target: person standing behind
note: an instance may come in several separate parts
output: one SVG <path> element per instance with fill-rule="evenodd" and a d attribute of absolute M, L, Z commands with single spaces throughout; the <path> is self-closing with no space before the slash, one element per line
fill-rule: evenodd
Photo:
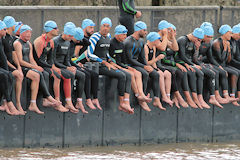
<path fill-rule="evenodd" d="M 128 31 L 127 36 L 128 36 L 134 33 L 134 15 L 136 18 L 140 18 L 142 14 L 140 11 L 135 10 L 134 0 L 118 0 L 118 2 L 120 13 L 119 21 L 121 25 L 124 25 L 127 29 Z"/>

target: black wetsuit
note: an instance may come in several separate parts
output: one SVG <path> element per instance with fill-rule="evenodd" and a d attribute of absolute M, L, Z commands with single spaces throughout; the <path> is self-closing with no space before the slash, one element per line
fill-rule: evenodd
<path fill-rule="evenodd" d="M 181 60 L 182 60 L 189 65 L 193 67 L 196 72 L 189 71 L 187 72 L 189 77 L 188 81 L 190 88 L 192 92 L 197 92 L 198 94 L 202 94 L 203 90 L 203 83 L 204 73 L 200 70 L 193 66 L 194 65 L 193 58 L 196 53 L 195 50 L 195 44 L 189 40 L 187 36 L 181 36 L 181 37 L 177 39 L 177 40 L 179 47 L 179 56 Z M 197 85 L 196 83 L 197 81 Z"/>
<path fill-rule="evenodd" d="M 150 77 L 152 81 L 152 86 L 153 92 L 155 97 L 159 97 L 160 95 L 159 79 L 159 75 L 156 70 L 154 70 L 150 73 L 147 72 L 144 68 L 145 65 L 147 65 L 145 57 L 144 46 L 144 40 L 142 39 L 137 40 L 132 36 L 130 36 L 126 38 L 124 42 L 124 53 L 126 54 L 127 60 L 129 65 L 141 72 L 143 81 L 143 88 L 146 95 L 147 89 L 148 78 Z"/>
<path fill-rule="evenodd" d="M 119 42 L 115 37 L 111 39 L 110 44 L 109 53 L 111 57 L 115 60 L 115 63 L 124 68 L 127 68 L 126 59 L 126 57 L 124 53 L 124 46 L 122 42 Z M 129 86 L 131 86 L 131 74 L 121 69 L 121 71 L 125 73 L 126 77 L 126 93 L 130 93 L 131 89 Z"/>
<path fill-rule="evenodd" d="M 231 85 L 232 89 L 232 93 L 235 93 L 238 88 L 239 91 L 240 87 L 240 82 L 238 82 L 238 78 L 240 73 L 240 71 L 237 69 L 229 65 L 230 61 L 228 61 L 228 57 L 230 53 L 226 52 L 228 51 L 224 51 L 223 43 L 221 38 L 218 38 L 217 40 L 220 44 L 220 48 L 219 50 L 214 47 L 214 44 L 212 48 L 213 50 L 213 55 L 215 62 L 215 64 L 213 65 L 219 66 L 221 65 L 225 71 L 227 71 L 229 75 L 237 77 L 236 78 L 236 82 L 232 83 Z M 238 83 L 238 86 L 237 84 Z"/>
<path fill-rule="evenodd" d="M 134 29 L 134 16 L 137 12 L 137 10 L 135 10 L 134 0 L 118 0 L 118 2 L 120 13 L 119 21 L 121 25 L 124 25 L 128 30 L 127 36 L 131 35 L 132 33 L 133 35 Z"/>
<path fill-rule="evenodd" d="M 231 58 L 230 65 L 240 70 L 240 47 L 239 49 L 240 45 L 240 42 L 235 40 L 233 38 L 230 40 L 231 48 L 231 55 L 232 53 Z"/>
<path fill-rule="evenodd" d="M 12 97 L 11 93 L 12 95 L 13 83 L 13 77 L 12 73 L 8 70 L 7 59 L 7 58 L 4 52 L 3 48 L 2 39 L 0 39 L 0 60 L 1 58 L 0 65 L 0 88 L 1 86 L 0 95 L 0 99 L 3 95 L 8 103 L 9 102 L 12 101 Z"/>
<path fill-rule="evenodd" d="M 61 73 L 63 77 L 67 79 L 71 78 L 73 81 L 75 77 L 77 80 L 77 96 L 78 98 L 82 98 L 82 94 L 84 89 L 85 78 L 85 74 L 84 73 L 77 70 L 75 75 L 67 69 L 67 67 L 71 67 L 70 52 L 69 48 L 70 46 L 70 41 L 65 41 L 62 37 L 62 35 L 59 35 L 53 39 L 54 41 L 54 46 L 55 50 L 54 55 L 54 62 L 56 66 L 57 67 L 61 69 Z"/>
<path fill-rule="evenodd" d="M 26 77 L 26 73 L 27 74 L 29 70 L 31 70 L 38 73 L 40 76 L 39 88 L 41 91 L 43 95 L 43 98 L 46 98 L 50 96 L 50 94 L 44 78 L 43 73 L 35 69 L 24 67 L 22 66 L 23 73 Z M 22 47 L 22 59 L 27 62 L 30 63 L 29 55 L 30 53 L 30 43 L 28 42 L 29 41 L 25 42 L 21 39 L 18 39 L 15 41 L 19 41 L 21 43 Z"/>
<path fill-rule="evenodd" d="M 79 57 L 77 61 L 76 62 L 76 63 L 79 62 L 83 64 L 84 64 L 88 61 L 87 60 L 84 53 L 87 49 L 88 47 L 91 43 L 89 41 L 90 37 L 88 37 L 84 36 L 83 41 L 82 39 L 78 45 L 81 45 L 82 47 L 79 52 Z"/>
<path fill-rule="evenodd" d="M 158 68 L 160 64 L 161 65 L 165 68 L 170 72 L 171 72 L 172 76 L 172 80 L 171 91 L 174 92 L 179 91 L 179 88 L 182 87 L 183 91 L 188 91 L 189 87 L 188 85 L 187 72 L 184 72 L 179 69 L 176 67 L 176 63 L 178 63 L 177 59 L 175 58 L 177 55 L 179 53 L 172 50 L 169 48 L 167 48 L 165 52 L 159 52 L 159 54 L 164 54 L 165 56 L 160 62 L 162 63 L 157 62 L 157 66 Z M 157 54 L 156 57 L 158 56 Z"/>
<path fill-rule="evenodd" d="M 88 53 L 88 59 L 89 57 L 92 61 L 99 62 L 101 63 L 103 60 L 108 61 L 108 60 L 110 57 L 109 53 L 110 41 L 110 35 L 109 33 L 106 37 L 101 35 L 98 31 L 91 36 L 89 42 L 90 40 L 91 45 L 88 48 L 87 55 Z M 123 96 L 127 89 L 125 89 L 132 86 L 126 86 L 126 75 L 120 70 L 112 70 L 114 69 L 109 70 L 105 65 L 101 64 L 100 63 L 99 70 L 99 74 L 101 75 L 105 75 L 112 78 L 117 78 L 118 80 L 118 92 L 119 96 Z"/>
<path fill-rule="evenodd" d="M 86 68 L 81 67 L 75 63 L 70 59 L 70 61 L 71 65 L 76 67 L 79 72 L 83 72 L 85 75 L 85 82 L 84 89 L 86 97 L 86 99 L 87 99 L 91 98 L 91 94 L 92 94 L 94 99 L 98 98 L 98 80 L 99 82 L 98 74 L 95 72 Z M 74 53 L 76 45 L 83 45 L 80 43 L 81 44 L 76 44 L 72 41 L 71 40 L 69 50 L 70 58 L 71 58 L 75 57 Z"/>
<path fill-rule="evenodd" d="M 13 65 L 16 67 L 13 60 L 12 55 L 12 53 L 14 49 L 13 45 L 14 39 L 14 37 L 7 33 L 6 32 L 6 36 L 2 38 L 2 43 L 4 48 L 4 52 L 6 56 L 8 61 Z M 15 70 L 14 68 L 8 67 L 11 72 Z"/>

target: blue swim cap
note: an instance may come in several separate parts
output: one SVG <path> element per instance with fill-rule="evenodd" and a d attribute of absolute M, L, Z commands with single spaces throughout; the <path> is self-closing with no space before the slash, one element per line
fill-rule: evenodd
<path fill-rule="evenodd" d="M 116 26 L 114 31 L 115 33 L 115 35 L 123 34 L 127 34 L 128 31 L 125 26 L 121 25 L 117 25 L 119 26 Z"/>
<path fill-rule="evenodd" d="M 139 21 L 135 23 L 134 26 L 134 31 L 139 31 L 140 30 L 147 29 L 147 27 L 146 23 L 142 22 L 143 21 Z"/>
<path fill-rule="evenodd" d="M 147 35 L 146 39 L 147 37 L 147 41 L 148 39 L 151 43 L 152 42 L 156 40 L 161 39 L 160 35 L 156 32 L 151 32 Z"/>
<path fill-rule="evenodd" d="M 232 32 L 233 33 L 240 33 L 240 26 L 239 25 L 235 25 L 234 27 L 233 25 Z"/>
<path fill-rule="evenodd" d="M 15 19 L 11 16 L 6 16 L 6 18 L 5 16 L 3 20 L 7 27 L 7 28 L 14 27 L 12 26 L 16 25 Z"/>
<path fill-rule="evenodd" d="M 79 27 L 75 28 L 75 31 L 74 38 L 79 41 L 83 39 L 84 38 L 84 34 L 83 30 Z"/>
<path fill-rule="evenodd" d="M 111 28 L 112 26 L 112 22 L 110 18 L 106 17 L 101 20 L 101 25 L 105 24 L 109 24 Z"/>
<path fill-rule="evenodd" d="M 195 28 L 193 32 L 193 36 L 197 38 L 202 39 L 204 38 L 204 31 L 200 28 Z"/>
<path fill-rule="evenodd" d="M 68 25 L 74 26 L 76 29 L 76 25 L 72 22 L 69 22 L 65 23 L 64 27 Z"/>
<path fill-rule="evenodd" d="M 13 31 L 15 35 L 16 33 L 22 25 L 23 24 L 20 20 L 20 22 L 16 22 L 15 30 Z"/>
<path fill-rule="evenodd" d="M 158 26 L 158 30 L 163 30 L 163 29 L 171 27 L 169 23 L 165 20 L 163 20 L 159 22 Z"/>
<path fill-rule="evenodd" d="M 31 27 L 27 25 L 23 25 L 20 30 L 20 34 L 24 33 L 24 32 L 29 30 L 32 31 Z"/>
<path fill-rule="evenodd" d="M 219 33 L 223 35 L 229 31 L 233 32 L 232 31 L 232 30 L 230 26 L 226 24 L 224 25 L 222 25 L 219 29 Z"/>
<path fill-rule="evenodd" d="M 174 30 L 176 31 L 176 27 L 171 23 L 169 23 L 170 27 Z"/>
<path fill-rule="evenodd" d="M 57 25 L 55 21 L 49 20 L 50 21 L 46 21 L 44 25 L 44 30 L 47 32 L 49 32 L 55 28 L 57 28 Z"/>
<path fill-rule="evenodd" d="M 74 26 L 72 22 L 68 22 L 68 25 L 67 22 L 64 26 L 64 34 L 74 36 L 75 32 L 75 27 L 76 29 L 75 24 Z"/>
<path fill-rule="evenodd" d="M 213 27 L 211 26 L 213 25 L 209 22 L 203 22 L 200 27 L 202 29 L 207 26 Z"/>
<path fill-rule="evenodd" d="M 213 27 L 209 26 L 205 26 L 205 27 L 200 28 L 203 29 L 205 35 L 210 36 L 214 36 L 214 31 Z"/>
<path fill-rule="evenodd" d="M 0 20 L 0 30 L 5 29 L 3 28 L 7 28 L 5 23 L 4 22 Z"/>
<path fill-rule="evenodd" d="M 84 29 L 89 26 L 95 26 L 95 23 L 90 19 L 84 19 L 82 22 L 82 29 Z"/>

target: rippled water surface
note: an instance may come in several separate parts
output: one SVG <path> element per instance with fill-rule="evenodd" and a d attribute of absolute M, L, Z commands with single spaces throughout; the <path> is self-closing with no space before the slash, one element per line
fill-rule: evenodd
<path fill-rule="evenodd" d="M 240 159 L 240 143 L 234 143 L 230 144 L 222 143 L 209 143 L 205 144 L 197 143 L 181 143 L 177 144 L 168 144 L 152 145 L 136 146 L 106 147 L 94 147 L 76 148 L 58 149 L 42 148 L 28 149 L 24 148 L 14 149 L 0 149 L 0 159 L 11 159 L 30 160 L 53 159 L 76 160 L 80 160 L 84 159 L 91 160 L 103 159 L 130 160 L 134 160 L 147 159 L 149 160 L 154 159 L 165 159 L 178 160 L 182 159 L 189 160 L 194 160 L 201 159 L 199 160 L 214 159 L 220 160 L 224 159 L 235 160 Z"/>

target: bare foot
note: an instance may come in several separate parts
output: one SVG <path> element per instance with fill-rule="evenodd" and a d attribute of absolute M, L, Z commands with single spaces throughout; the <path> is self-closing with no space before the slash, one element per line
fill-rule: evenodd
<path fill-rule="evenodd" d="M 160 109 L 165 111 L 167 109 L 163 107 L 161 103 L 159 98 L 154 98 L 153 106 L 160 108 Z"/>
<path fill-rule="evenodd" d="M 190 107 L 194 108 L 198 108 L 198 107 L 194 102 L 192 99 L 187 99 L 187 103 L 191 106 Z"/>
<path fill-rule="evenodd" d="M 139 105 L 146 111 L 150 112 L 151 110 L 147 104 L 147 103 L 143 101 L 139 101 Z"/>
<path fill-rule="evenodd" d="M 220 96 L 216 96 L 216 100 L 221 104 L 225 104 L 229 103 L 229 100 L 227 98 L 223 98 Z"/>
<path fill-rule="evenodd" d="M 68 112 L 70 110 L 66 108 L 61 104 L 53 108 L 56 110 L 62 112 Z"/>
<path fill-rule="evenodd" d="M 201 109 L 203 109 L 203 107 L 202 107 L 200 102 L 199 102 L 198 98 L 193 96 L 193 100 L 196 105 Z"/>
<path fill-rule="evenodd" d="M 178 109 L 180 109 L 180 108 L 177 98 L 174 97 L 173 100 L 173 102 Z"/>
<path fill-rule="evenodd" d="M 240 104 L 236 101 L 232 102 L 232 104 L 236 106 L 240 106 Z"/>
<path fill-rule="evenodd" d="M 186 101 L 182 98 L 182 96 L 178 97 L 176 97 L 178 101 L 182 107 L 187 108 L 189 106 Z"/>
<path fill-rule="evenodd" d="M 91 100 L 92 99 L 87 99 L 86 101 L 86 105 L 91 109 L 95 110 L 96 108 L 93 104 Z"/>
<path fill-rule="evenodd" d="M 210 109 L 210 106 L 202 99 L 198 100 L 200 101 L 200 103 L 203 108 Z"/>
<path fill-rule="evenodd" d="M 53 107 L 55 105 L 53 103 L 48 100 L 49 99 L 44 98 L 43 101 L 42 105 L 45 107 Z"/>
<path fill-rule="evenodd" d="M 73 104 L 68 102 L 68 104 L 66 101 L 65 108 L 66 108 L 70 110 L 70 112 L 74 113 L 78 113 L 80 111 L 74 107 Z"/>
<path fill-rule="evenodd" d="M 223 107 L 215 98 L 210 98 L 209 101 L 209 103 L 214 105 L 220 108 L 224 108 Z"/>
<path fill-rule="evenodd" d="M 40 111 L 36 104 L 36 102 L 31 102 L 29 106 L 28 110 L 35 112 L 39 114 L 44 114 L 44 112 Z"/>
<path fill-rule="evenodd" d="M 126 113 L 133 114 L 134 114 L 134 109 L 132 108 L 128 105 L 124 103 L 120 103 L 119 108 L 123 110 L 124 112 L 124 110 L 128 112 Z"/>
<path fill-rule="evenodd" d="M 82 103 L 78 101 L 75 106 L 75 108 L 79 109 L 83 112 L 81 113 L 87 114 L 88 113 L 85 109 Z"/>
<path fill-rule="evenodd" d="M 138 100 L 148 102 L 146 103 L 150 103 L 152 100 L 152 98 L 150 98 L 144 95 L 140 95 L 136 98 L 138 98 Z"/>
<path fill-rule="evenodd" d="M 15 114 L 11 113 L 8 107 L 6 102 L 2 105 L 2 109 L 1 107 L 2 111 L 6 111 L 6 113 L 10 115 L 14 115 Z"/>
<path fill-rule="evenodd" d="M 1 105 L 0 107 L 0 111 L 5 111 L 6 110 L 4 105 Z"/>
<path fill-rule="evenodd" d="M 162 97 L 162 101 L 166 102 L 167 103 L 172 107 L 173 106 L 173 102 L 171 101 L 172 100 L 167 97 Z"/>
<path fill-rule="evenodd" d="M 95 106 L 96 105 L 99 110 L 103 110 L 102 109 L 101 107 L 98 99 L 93 99 L 92 102 Z"/>
<path fill-rule="evenodd" d="M 13 103 L 14 102 L 7 102 L 7 107 L 12 114 L 15 115 L 19 115 L 20 113 L 15 107 Z"/>

